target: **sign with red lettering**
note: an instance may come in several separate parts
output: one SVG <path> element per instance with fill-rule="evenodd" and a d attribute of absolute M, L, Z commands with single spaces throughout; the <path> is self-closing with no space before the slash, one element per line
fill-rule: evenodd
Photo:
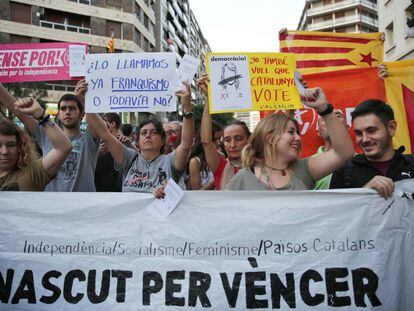
<path fill-rule="evenodd" d="M 211 113 L 220 113 L 242 111 L 250 111 L 282 109 L 294 109 L 302 107 L 298 92 L 295 85 L 294 76 L 294 72 L 296 68 L 294 54 L 284 53 L 242 53 L 238 54 L 222 53 L 208 53 L 206 57 L 207 70 L 210 80 L 209 104 Z"/>
<path fill-rule="evenodd" d="M 0 44 L 0 83 L 15 82 L 50 81 L 55 80 L 72 80 L 69 72 L 70 68 L 71 57 L 79 58 L 79 52 L 72 56 L 69 50 L 73 47 L 82 47 L 85 55 L 87 51 L 87 45 L 78 43 L 69 43 L 59 42 L 55 43 L 23 44 Z M 80 64 L 77 61 L 72 63 Z"/>

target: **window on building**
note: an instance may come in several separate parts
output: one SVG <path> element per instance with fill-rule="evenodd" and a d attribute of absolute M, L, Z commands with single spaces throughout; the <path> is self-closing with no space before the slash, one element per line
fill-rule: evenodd
<path fill-rule="evenodd" d="M 394 35 L 393 26 L 393 22 L 391 22 L 387 27 L 386 25 L 385 32 L 385 42 L 386 50 L 388 50 L 394 47 Z"/>
<path fill-rule="evenodd" d="M 332 15 L 331 14 L 323 16 L 323 21 L 331 21 L 332 19 Z"/>
<path fill-rule="evenodd" d="M 323 5 L 330 5 L 332 2 L 332 0 L 323 0 Z"/>
<path fill-rule="evenodd" d="M 344 18 L 345 16 L 345 12 L 336 12 L 335 15 L 335 19 Z"/>
<path fill-rule="evenodd" d="M 154 25 L 150 20 L 149 25 L 149 29 L 148 29 L 151 34 L 154 34 Z"/>
<path fill-rule="evenodd" d="M 107 20 L 106 23 L 106 34 L 109 38 L 113 32 L 116 39 L 117 38 L 121 39 L 122 37 L 122 24 L 118 22 Z"/>
<path fill-rule="evenodd" d="M 122 10 L 122 1 L 116 0 L 106 0 L 106 7 L 108 7 L 113 8 L 118 10 Z"/>
<path fill-rule="evenodd" d="M 149 19 L 147 15 L 145 13 L 144 16 L 144 25 L 146 29 L 149 29 Z"/>
<path fill-rule="evenodd" d="M 16 22 L 28 24 L 32 24 L 31 11 L 31 7 L 30 5 L 22 4 L 23 3 L 10 2 L 10 20 Z"/>

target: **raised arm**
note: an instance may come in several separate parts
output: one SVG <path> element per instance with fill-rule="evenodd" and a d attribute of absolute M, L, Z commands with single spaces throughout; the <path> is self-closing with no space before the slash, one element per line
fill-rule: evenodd
<path fill-rule="evenodd" d="M 101 138 L 103 143 L 104 143 L 114 159 L 115 162 L 119 165 L 123 165 L 124 159 L 124 146 L 116 137 L 112 135 L 107 127 L 105 122 L 98 114 L 94 113 L 86 113 L 86 118 L 90 128 L 91 126 L 97 135 Z"/>
<path fill-rule="evenodd" d="M 309 158 L 309 170 L 313 178 L 317 180 L 329 174 L 343 166 L 355 153 L 353 143 L 345 126 L 333 112 L 333 109 L 328 109 L 330 105 L 322 89 L 320 88 L 314 88 L 310 89 L 306 89 L 301 95 L 305 105 L 311 108 L 316 109 L 319 114 L 323 114 L 323 118 L 326 123 L 333 149 L 330 150 L 322 154 Z M 325 114 L 323 113 L 329 111 L 331 112 Z"/>
<path fill-rule="evenodd" d="M 212 118 L 209 112 L 209 106 L 207 101 L 205 104 L 201 122 L 201 142 L 202 142 L 207 164 L 211 171 L 214 173 L 217 169 L 220 163 L 219 153 L 218 155 L 217 149 L 212 139 Z M 206 75 L 205 75 L 197 81 L 197 84 L 205 95 L 206 99 L 208 99 L 208 86 L 207 88 L 208 79 Z"/>
<path fill-rule="evenodd" d="M 88 89 L 88 84 L 85 79 L 79 80 L 75 88 L 75 94 L 81 102 L 85 108 L 85 96 Z M 92 125 L 91 127 L 88 121 L 88 125 L 87 129 L 93 138 L 98 138 L 98 134 L 96 130 L 95 130 Z"/>
<path fill-rule="evenodd" d="M 17 116 L 19 120 L 23 123 L 25 127 L 30 133 L 34 133 L 35 131 L 36 126 L 36 122 L 33 118 L 33 117 L 27 114 L 16 111 L 14 104 L 17 100 L 17 99 L 8 92 L 2 84 L 0 84 L 0 103 L 10 110 L 13 114 Z"/>
<path fill-rule="evenodd" d="M 105 122 L 98 114 L 94 113 L 87 113 L 86 118 L 88 125 L 88 130 L 91 135 L 95 138 L 100 137 L 117 164 L 122 165 L 124 160 L 123 145 L 117 138 L 112 135 L 107 127 Z M 85 95 L 88 89 L 88 83 L 84 80 L 80 80 L 77 84 L 75 91 L 76 94 L 83 104 L 85 103 Z"/>
<path fill-rule="evenodd" d="M 176 96 L 178 96 L 180 100 L 182 106 L 183 112 L 183 122 L 181 142 L 175 151 L 174 162 L 174 166 L 177 171 L 182 172 L 186 167 L 193 142 L 194 136 L 194 119 L 192 113 L 191 92 L 189 83 L 186 81 L 182 83 L 184 83 L 186 88 L 185 92 L 181 90 L 176 92 Z"/>
<path fill-rule="evenodd" d="M 48 120 L 48 116 L 45 116 L 45 111 L 35 99 L 30 97 L 28 98 L 24 98 L 19 100 L 14 103 L 14 109 L 20 114 L 25 116 L 25 118 L 31 118 L 34 123 L 38 120 L 40 120 L 38 123 L 42 125 L 47 136 L 54 148 L 42 158 L 42 164 L 45 170 L 50 177 L 55 176 L 65 161 L 72 149 L 72 145 L 69 139 L 58 126 L 51 121 Z"/>

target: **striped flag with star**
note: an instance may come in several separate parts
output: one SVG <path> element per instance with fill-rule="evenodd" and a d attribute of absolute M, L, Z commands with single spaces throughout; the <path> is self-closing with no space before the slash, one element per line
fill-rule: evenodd
<path fill-rule="evenodd" d="M 358 68 L 376 67 L 383 62 L 383 40 L 381 40 L 381 33 L 350 34 L 342 33 L 318 32 L 302 31 L 287 31 L 279 36 L 280 46 L 280 52 L 295 53 L 297 64 L 297 69 L 304 74 Z"/>
<path fill-rule="evenodd" d="M 389 75 L 385 79 L 385 84 L 387 101 L 393 108 L 397 125 L 397 130 L 394 141 L 396 147 L 403 145 L 406 147 L 405 153 L 411 154 L 414 153 L 414 60 L 408 60 L 406 61 L 401 61 L 385 63 L 387 67 Z"/>

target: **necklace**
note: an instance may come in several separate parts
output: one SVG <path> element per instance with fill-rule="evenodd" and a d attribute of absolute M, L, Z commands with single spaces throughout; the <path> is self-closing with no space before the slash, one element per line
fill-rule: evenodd
<path fill-rule="evenodd" d="M 229 159 L 228 160 L 229 162 L 233 168 L 239 168 L 240 166 L 240 160 L 234 160 L 234 162 Z"/>
<path fill-rule="evenodd" d="M 282 172 L 281 173 L 282 176 L 286 176 L 286 169 L 282 169 L 274 168 L 265 164 L 263 164 L 264 166 L 274 171 Z"/>
<path fill-rule="evenodd" d="M 264 166 L 262 166 L 261 173 L 265 178 L 267 184 L 271 190 L 276 190 L 276 188 L 273 183 L 270 177 L 264 168 Z"/>

